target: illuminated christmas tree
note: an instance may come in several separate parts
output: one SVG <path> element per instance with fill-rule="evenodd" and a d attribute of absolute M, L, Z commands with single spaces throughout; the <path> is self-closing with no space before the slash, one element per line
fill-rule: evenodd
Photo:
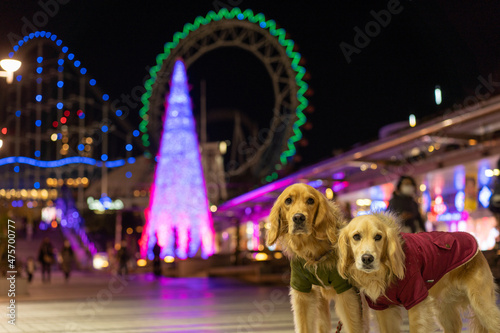
<path fill-rule="evenodd" d="M 167 98 L 165 118 L 158 156 L 154 183 L 151 191 L 150 204 L 145 227 L 140 242 L 142 256 L 153 257 L 153 249 L 156 243 L 161 247 L 160 257 L 171 256 L 183 259 L 196 256 L 199 252 L 203 259 L 213 254 L 214 238 L 213 224 L 208 202 L 198 142 L 192 110 L 191 100 L 189 96 L 187 78 L 185 66 L 182 60 L 178 60 L 174 65 L 170 86 L 170 92 Z"/>

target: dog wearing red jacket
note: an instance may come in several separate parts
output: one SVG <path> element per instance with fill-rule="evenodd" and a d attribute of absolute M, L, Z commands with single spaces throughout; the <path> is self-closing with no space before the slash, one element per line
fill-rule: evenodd
<path fill-rule="evenodd" d="M 399 225 L 395 216 L 388 214 L 373 214 L 356 217 L 340 232 L 338 243 L 339 250 L 338 271 L 341 276 L 346 278 L 364 294 L 370 307 L 375 310 L 381 333 L 392 333 L 400 331 L 401 315 L 401 305 L 408 310 L 410 333 L 426 333 L 434 331 L 436 323 L 433 319 L 435 315 L 446 333 L 461 332 L 462 324 L 460 309 L 469 308 L 472 314 L 470 322 L 472 332 L 500 333 L 500 310 L 496 304 L 496 288 L 492 274 L 484 255 L 479 251 L 476 239 L 468 233 L 426 232 L 415 234 L 400 233 Z"/>

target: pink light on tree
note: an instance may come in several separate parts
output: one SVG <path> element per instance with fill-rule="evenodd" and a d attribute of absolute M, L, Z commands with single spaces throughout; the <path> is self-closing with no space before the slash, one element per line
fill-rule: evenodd
<path fill-rule="evenodd" d="M 154 183 L 152 187 L 147 221 L 142 234 L 140 242 L 142 256 L 152 258 L 154 247 L 157 241 L 161 249 L 160 257 L 173 256 L 182 259 L 196 256 L 199 252 L 202 258 L 206 258 L 214 253 L 214 234 L 212 218 L 208 203 L 199 147 L 188 89 L 188 84 L 185 66 L 182 60 L 178 60 L 174 65 L 170 86 L 170 92 L 166 101 L 166 111 L 163 129 L 163 133 L 157 158 L 157 163 Z"/>

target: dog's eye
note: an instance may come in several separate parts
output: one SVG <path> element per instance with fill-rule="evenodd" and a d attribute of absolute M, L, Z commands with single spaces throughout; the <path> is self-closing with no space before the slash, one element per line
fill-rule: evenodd
<path fill-rule="evenodd" d="M 292 203 L 292 199 L 291 198 L 287 198 L 285 201 L 285 205 L 286 204 L 288 205 Z"/>
<path fill-rule="evenodd" d="M 380 241 L 382 238 L 382 236 L 378 234 L 374 237 L 375 242 L 376 241 Z"/>
<path fill-rule="evenodd" d="M 309 198 L 307 201 L 307 204 L 311 205 L 314 204 L 314 199 L 313 198 Z"/>
<path fill-rule="evenodd" d="M 353 237 L 353 238 L 355 241 L 359 241 L 361 238 L 360 234 L 355 234 Z"/>

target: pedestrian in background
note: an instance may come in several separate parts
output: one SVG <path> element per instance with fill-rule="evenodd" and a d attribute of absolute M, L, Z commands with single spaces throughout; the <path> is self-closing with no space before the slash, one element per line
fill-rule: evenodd
<path fill-rule="evenodd" d="M 154 258 L 153 261 L 153 272 L 156 277 L 158 277 L 162 275 L 161 262 L 160 253 L 161 255 L 161 248 L 158 243 L 156 243 L 153 249 Z"/>
<path fill-rule="evenodd" d="M 119 265 L 118 270 L 118 274 L 121 275 L 127 276 L 128 274 L 128 262 L 130 258 L 129 251 L 128 253 L 127 245 L 126 241 L 121 241 L 121 246 L 117 253 L 118 265 Z"/>
<path fill-rule="evenodd" d="M 42 268 L 42 282 L 50 282 L 51 272 L 51 267 L 54 261 L 54 253 L 53 246 L 48 237 L 46 237 L 42 242 L 39 251 L 38 259 L 41 264 Z"/>
<path fill-rule="evenodd" d="M 35 259 L 31 256 L 27 258 L 26 265 L 26 272 L 28 277 L 28 281 L 29 283 L 32 281 L 33 275 L 35 271 Z"/>
<path fill-rule="evenodd" d="M 70 240 L 65 240 L 64 243 L 63 247 L 60 253 L 62 261 L 61 266 L 63 272 L 65 277 L 65 281 L 68 282 L 72 268 L 72 267 L 74 260 L 74 253 L 69 241 Z"/>
<path fill-rule="evenodd" d="M 387 210 L 396 214 L 401 218 L 403 232 L 409 232 L 414 233 L 424 231 L 426 231 L 423 219 L 420 213 L 419 206 L 415 199 L 416 195 L 416 188 L 417 188 L 415 180 L 409 176 L 401 176 L 396 186 L 396 190 L 393 192 L 393 196 L 389 202 Z"/>

